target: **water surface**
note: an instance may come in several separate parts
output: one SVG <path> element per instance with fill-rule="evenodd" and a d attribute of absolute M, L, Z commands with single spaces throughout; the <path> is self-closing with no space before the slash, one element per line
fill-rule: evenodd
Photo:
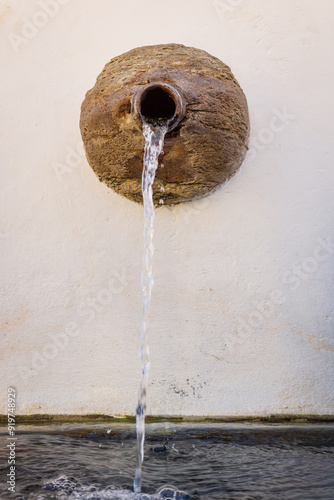
<path fill-rule="evenodd" d="M 136 434 L 134 424 L 89 425 L 68 425 L 33 427 L 17 427 L 17 471 L 16 494 L 8 493 L 5 481 L 8 470 L 6 444 L 8 438 L 4 427 L 0 436 L 1 446 L 1 471 L 0 498 L 45 500 L 43 499 L 102 499 L 121 500 L 175 498 L 211 500 L 234 499 L 287 499 L 291 500 L 334 499 L 334 425 L 274 425 L 214 424 L 210 425 L 188 424 L 147 424 L 143 470 L 142 493 L 133 493 L 133 473 L 136 462 Z"/>

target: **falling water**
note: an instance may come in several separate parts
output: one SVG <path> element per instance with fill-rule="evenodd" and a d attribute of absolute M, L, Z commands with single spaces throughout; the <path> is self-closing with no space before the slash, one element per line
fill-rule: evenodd
<path fill-rule="evenodd" d="M 144 455 L 145 427 L 146 401 L 147 385 L 149 365 L 149 350 L 147 336 L 148 321 L 151 298 L 151 293 L 153 284 L 152 263 L 154 250 L 153 241 L 153 235 L 154 229 L 153 224 L 155 212 L 154 208 L 152 188 L 158 164 L 158 158 L 162 151 L 164 139 L 167 129 L 166 123 L 158 124 L 143 123 L 143 132 L 145 139 L 145 144 L 143 168 L 142 181 L 142 188 L 144 208 L 144 248 L 142 264 L 141 282 L 143 295 L 143 309 L 140 333 L 141 350 L 140 350 L 142 373 L 136 415 L 137 446 L 136 455 L 136 469 L 134 483 L 134 492 L 141 492 L 142 466 Z"/>

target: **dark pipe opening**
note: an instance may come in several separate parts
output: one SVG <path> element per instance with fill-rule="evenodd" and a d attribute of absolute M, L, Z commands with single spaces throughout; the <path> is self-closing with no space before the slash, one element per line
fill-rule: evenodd
<path fill-rule="evenodd" d="M 166 122 L 168 133 L 175 128 L 185 116 L 186 106 L 184 98 L 176 88 L 171 85 L 164 82 L 152 82 L 143 87 L 138 89 L 138 91 L 134 94 L 131 105 L 132 112 L 137 123 L 142 126 L 143 122 Z"/>
<path fill-rule="evenodd" d="M 148 119 L 165 119 L 167 120 L 173 117 L 176 111 L 176 105 L 171 95 L 164 89 L 160 87 L 152 87 L 148 88 L 142 98 L 140 111 L 141 111 L 142 116 Z"/>

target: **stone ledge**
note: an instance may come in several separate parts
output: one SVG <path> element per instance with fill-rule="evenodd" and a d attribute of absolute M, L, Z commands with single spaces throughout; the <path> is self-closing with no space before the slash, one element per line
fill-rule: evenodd
<path fill-rule="evenodd" d="M 210 417 L 206 416 L 151 416 L 149 415 L 145 418 L 147 423 L 169 422 L 172 423 L 256 423 L 270 424 L 275 423 L 279 424 L 290 423 L 302 424 L 303 423 L 334 423 L 334 415 L 310 415 L 274 414 L 265 416 L 214 416 Z M 16 424 L 31 424 L 70 423 L 95 423 L 102 422 L 135 423 L 135 416 L 129 415 L 121 416 L 117 415 L 93 414 L 79 415 L 57 414 L 34 414 L 32 415 L 16 415 Z M 7 425 L 8 417 L 2 414 L 0 417 L 0 425 L 3 426 Z"/>

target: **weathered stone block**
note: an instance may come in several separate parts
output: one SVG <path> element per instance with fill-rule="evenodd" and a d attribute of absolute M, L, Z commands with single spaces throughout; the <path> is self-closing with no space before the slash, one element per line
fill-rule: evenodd
<path fill-rule="evenodd" d="M 88 92 L 82 105 L 80 127 L 88 161 L 100 180 L 118 193 L 136 202 L 142 202 L 141 179 L 143 163 L 144 139 L 141 128 L 141 114 L 156 115 L 165 114 L 172 124 L 165 138 L 164 153 L 161 157 L 153 189 L 155 204 L 162 198 L 165 204 L 173 204 L 204 196 L 235 174 L 244 159 L 247 149 L 249 133 L 249 119 L 246 98 L 228 66 L 204 51 L 176 44 L 168 44 L 136 48 L 111 60 L 98 77 L 95 86 Z M 146 97 L 141 94 L 145 89 Z"/>

